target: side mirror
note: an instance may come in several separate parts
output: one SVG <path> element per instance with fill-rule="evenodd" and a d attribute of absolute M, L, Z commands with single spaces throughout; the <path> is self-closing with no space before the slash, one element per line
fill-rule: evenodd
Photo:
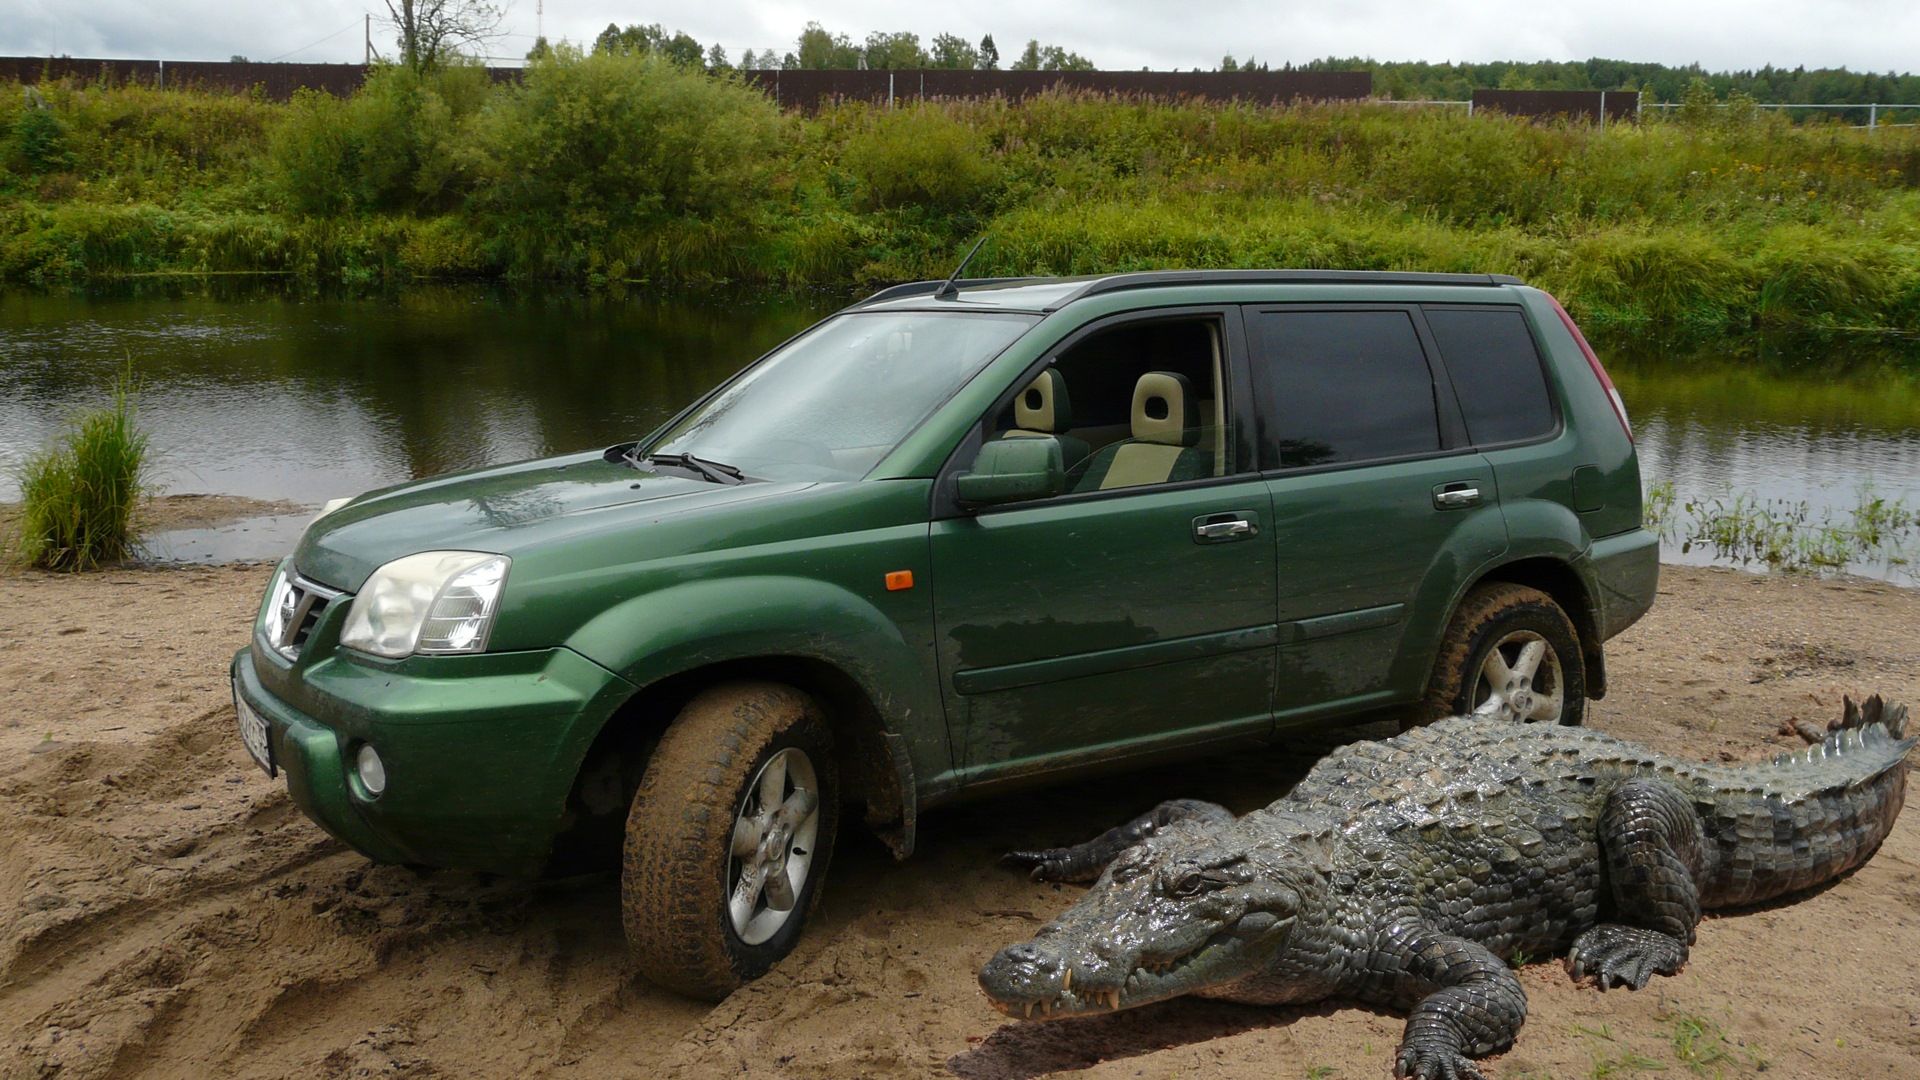
<path fill-rule="evenodd" d="M 1057 439 L 1048 436 L 995 439 L 983 445 L 970 471 L 956 476 L 956 493 L 962 505 L 994 505 L 1042 498 L 1062 493 L 1065 489 L 1065 472 L 1061 447 Z"/>

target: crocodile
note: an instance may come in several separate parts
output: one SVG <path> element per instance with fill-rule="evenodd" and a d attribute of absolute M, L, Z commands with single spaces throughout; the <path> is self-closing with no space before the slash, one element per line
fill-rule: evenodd
<path fill-rule="evenodd" d="M 1888 834 L 1903 803 L 1907 752 L 1920 740 L 1905 735 L 1906 709 L 1874 697 L 1845 709 L 1820 744 L 1752 766 L 1719 766 L 1683 761 L 1592 730 L 1458 716 L 1386 740 L 1354 742 L 1324 757 L 1285 797 L 1242 816 L 1198 800 L 1171 801 L 1082 845 L 1009 854 L 1038 880 L 1095 881 L 1078 901 L 1029 941 L 1006 947 L 985 964 L 978 979 L 992 1006 L 1017 1019 L 1048 1019 L 1128 1008 L 1184 995 L 1256 1004 L 1288 1004 L 1342 997 L 1408 1014 L 1392 1075 L 1420 1080 L 1484 1078 L 1473 1060 L 1511 1047 L 1528 1005 L 1508 958 L 1564 954 L 1574 980 L 1639 989 L 1655 974 L 1674 975 L 1686 963 L 1702 910 L 1755 904 L 1829 882 L 1866 862 Z"/>

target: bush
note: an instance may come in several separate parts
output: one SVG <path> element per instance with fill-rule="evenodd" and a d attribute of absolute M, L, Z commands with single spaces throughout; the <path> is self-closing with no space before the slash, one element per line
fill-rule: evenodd
<path fill-rule="evenodd" d="M 6 164 L 11 171 L 23 175 L 37 175 L 49 172 L 69 170 L 74 167 L 74 158 L 67 145 L 67 128 L 49 111 L 43 108 L 29 108 L 13 121 L 6 148 Z"/>
<path fill-rule="evenodd" d="M 299 91 L 272 132 L 267 161 L 273 186 L 294 212 L 317 215 L 378 211 L 420 212 L 450 209 L 463 193 L 468 163 L 466 127 L 488 99 L 490 86 L 483 69 L 453 65 L 422 76 L 406 67 L 390 66 L 377 69 L 355 95 L 345 101 L 317 91 Z"/>
<path fill-rule="evenodd" d="M 484 172 L 471 206 L 504 247 L 508 264 L 522 272 L 598 272 L 618 278 L 634 263 L 667 263 L 685 254 L 726 263 L 728 245 L 713 238 L 743 232 L 767 189 L 784 120 L 767 97 L 731 78 L 718 77 L 646 54 L 582 54 L 564 46 L 529 65 L 523 84 L 498 96 L 480 120 L 478 150 Z"/>
<path fill-rule="evenodd" d="M 984 137 L 943 108 L 922 106 L 877 113 L 866 128 L 853 133 L 846 145 L 842 164 L 862 185 L 863 202 L 870 207 L 891 208 L 919 205 L 938 212 L 980 211 L 1000 172 Z"/>
<path fill-rule="evenodd" d="M 60 445 L 30 459 L 22 469 L 18 557 L 27 564 L 55 570 L 75 571 L 125 559 L 134 539 L 131 522 L 135 501 L 144 490 L 149 441 L 136 422 L 135 395 L 127 378 L 115 386 L 111 405 L 82 414 L 71 421 Z"/>

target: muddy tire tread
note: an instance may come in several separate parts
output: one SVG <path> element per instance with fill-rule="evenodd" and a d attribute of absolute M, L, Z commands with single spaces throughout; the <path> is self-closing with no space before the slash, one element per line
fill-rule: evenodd
<path fill-rule="evenodd" d="M 1460 704 L 1471 655 L 1482 641 L 1485 627 L 1522 613 L 1537 613 L 1558 624 L 1575 647 L 1569 651 L 1556 646 L 1564 680 L 1562 725 L 1582 725 L 1585 716 L 1586 688 L 1584 657 L 1579 648 L 1580 638 L 1569 617 L 1549 595 L 1532 587 L 1506 582 L 1489 582 L 1473 588 L 1462 601 L 1449 624 L 1436 657 L 1428 688 L 1406 728 L 1434 722 L 1463 712 Z"/>
<path fill-rule="evenodd" d="M 660 738 L 628 815 L 622 863 L 622 914 L 627 939 L 647 979 L 688 996 L 716 1001 L 760 974 L 786 951 L 818 900 L 832 851 L 837 813 L 837 786 L 829 732 L 818 705 L 799 689 L 773 682 L 734 682 L 707 689 L 687 704 Z M 761 759 L 777 746 L 798 745 L 811 751 L 822 791 L 821 819 L 801 916 L 766 946 L 746 946 L 737 940 L 725 915 L 727 859 L 737 801 Z"/>

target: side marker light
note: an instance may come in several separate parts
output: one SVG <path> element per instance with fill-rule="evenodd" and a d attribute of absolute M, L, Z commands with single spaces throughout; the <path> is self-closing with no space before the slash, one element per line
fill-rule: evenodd
<path fill-rule="evenodd" d="M 888 591 L 899 591 L 912 588 L 914 583 L 912 571 L 903 570 L 890 572 L 885 575 L 885 583 Z"/>

